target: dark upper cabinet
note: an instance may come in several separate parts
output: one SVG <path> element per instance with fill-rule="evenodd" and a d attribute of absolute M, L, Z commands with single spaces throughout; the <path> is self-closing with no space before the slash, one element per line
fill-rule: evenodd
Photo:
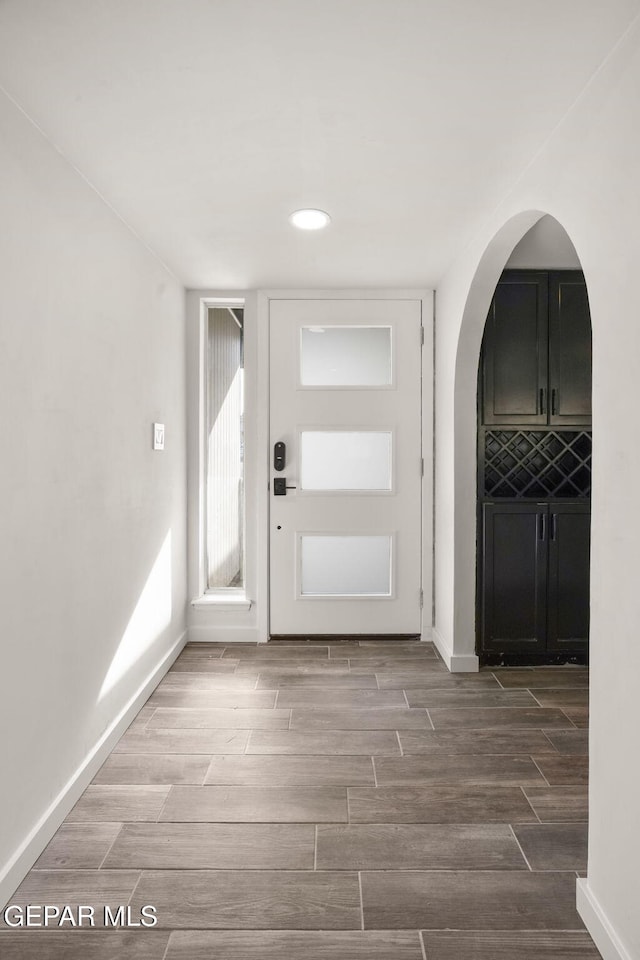
<path fill-rule="evenodd" d="M 486 322 L 481 362 L 481 420 L 483 424 L 526 424 L 530 425 L 565 424 L 589 424 L 591 419 L 591 326 L 586 288 L 581 271 L 505 271 L 497 285 Z"/>
<path fill-rule="evenodd" d="M 545 503 L 484 503 L 483 508 L 482 541 L 481 652 L 533 662 L 542 662 L 558 654 L 586 654 L 589 628 L 589 559 L 590 507 L 588 503 L 555 502 Z"/>
<path fill-rule="evenodd" d="M 591 424 L 591 328 L 589 307 L 585 281 L 580 271 L 549 274 L 549 424 Z"/>
<path fill-rule="evenodd" d="M 509 271 L 503 275 L 496 289 L 486 322 L 483 346 L 482 386 L 483 402 L 483 421 L 487 424 L 547 424 L 547 416 L 545 404 L 548 375 L 548 275 L 543 273 Z"/>

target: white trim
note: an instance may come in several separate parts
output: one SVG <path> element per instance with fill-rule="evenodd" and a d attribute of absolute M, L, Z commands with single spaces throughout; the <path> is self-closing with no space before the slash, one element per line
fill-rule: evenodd
<path fill-rule="evenodd" d="M 433 641 L 445 664 L 451 673 L 479 672 L 479 660 L 476 655 L 468 654 L 455 654 L 442 636 L 435 627 L 433 627 L 432 636 Z"/>
<path fill-rule="evenodd" d="M 206 375 L 204 341 L 206 308 L 212 303 L 227 304 L 245 302 L 245 403 L 246 533 L 247 595 L 252 598 L 250 611 L 241 604 L 234 604 L 233 609 L 214 603 L 189 605 L 188 636 L 196 642 L 206 640 L 265 642 L 269 635 L 269 489 L 271 453 L 269 443 L 269 303 L 271 299 L 308 299 L 421 300 L 425 340 L 423 355 L 423 419 L 422 452 L 425 462 L 423 485 L 423 636 L 430 629 L 432 617 L 433 536 L 432 527 L 433 480 L 431 459 L 433 448 L 433 291 L 426 289 L 368 289 L 187 290 L 187 342 L 189 505 L 189 595 L 197 600 L 205 594 L 204 543 L 204 488 L 206 439 L 202 431 L 204 406 L 203 385 Z"/>
<path fill-rule="evenodd" d="M 229 296 L 201 296 L 199 304 L 198 351 L 198 374 L 197 378 L 198 400 L 197 420 L 198 438 L 198 460 L 197 471 L 198 493 L 198 566 L 197 595 L 202 595 L 208 590 L 207 533 L 207 489 L 208 437 L 209 371 L 208 365 L 209 349 L 209 311 L 217 307 L 237 307 L 247 311 L 247 297 L 239 295 Z M 245 571 L 247 566 L 246 519 L 247 512 L 245 491 L 243 512 L 245 519 L 244 543 Z M 243 332 L 244 352 L 247 353 L 247 326 L 251 324 L 245 323 Z M 251 405 L 247 403 L 245 378 L 245 411 L 251 414 Z M 247 480 L 247 465 L 245 456 L 245 490 L 251 484 Z M 245 450 L 251 449 L 251 443 L 247 443 L 245 435 Z M 249 468 L 252 461 L 249 456 Z"/>
<path fill-rule="evenodd" d="M 434 362 L 434 340 L 435 292 L 423 290 L 421 298 L 421 319 L 424 341 L 421 347 L 422 359 L 422 452 L 422 499 L 421 503 L 422 543 L 421 576 L 422 600 L 421 620 L 422 624 L 422 637 L 432 640 L 433 612 L 434 546 L 434 444 L 434 415 L 435 393 Z"/>
<path fill-rule="evenodd" d="M 588 882 L 588 878 L 579 878 L 576 884 L 576 904 L 578 912 L 604 960 L 633 960 L 632 956 L 621 942 L 614 928 L 591 889 Z"/>
<path fill-rule="evenodd" d="M 198 608 L 206 608 L 215 607 L 216 609 L 243 610 L 247 611 L 251 609 L 252 602 L 243 595 L 236 598 L 223 596 L 214 594 L 204 594 L 203 596 L 192 599 L 190 603 L 191 607 Z"/>
<path fill-rule="evenodd" d="M 269 638 L 269 527 L 271 459 L 269 409 L 270 397 L 270 328 L 269 297 L 263 290 L 257 293 L 256 316 L 257 330 L 255 340 L 256 349 L 255 366 L 256 373 L 255 398 L 257 411 L 256 422 L 256 448 L 255 453 L 256 487 L 255 513 L 256 527 L 255 543 L 256 557 L 256 622 L 259 642 L 266 642 Z"/>
<path fill-rule="evenodd" d="M 262 641 L 257 627 L 217 626 L 213 624 L 190 626 L 188 630 L 188 643 L 225 643 L 230 646 L 236 643 L 258 643 Z"/>
<path fill-rule="evenodd" d="M 433 293 L 432 288 L 373 288 L 331 288 L 327 289 L 307 288 L 266 289 L 260 292 L 269 300 L 304 300 L 308 299 L 323 300 L 431 300 Z"/>
<path fill-rule="evenodd" d="M 188 394 L 187 417 L 188 453 L 188 571 L 189 595 L 196 601 L 188 607 L 188 639 L 208 639 L 207 632 L 216 639 L 227 640 L 229 632 L 252 631 L 251 642 L 268 640 L 267 619 L 268 574 L 266 562 L 266 512 L 268 503 L 265 497 L 269 475 L 267 412 L 268 396 L 268 331 L 264 330 L 264 298 L 254 290 L 207 290 L 187 290 L 187 374 Z M 245 603 L 225 599 L 209 601 L 206 588 L 205 523 L 206 449 L 205 401 L 207 373 L 206 352 L 206 321 L 208 308 L 216 304 L 224 306 L 244 304 L 245 408 Z"/>
<path fill-rule="evenodd" d="M 13 894 L 108 756 L 122 735 L 185 646 L 187 636 L 185 631 L 160 662 L 150 673 L 87 754 L 65 785 L 46 810 L 0 873 L 0 905 L 5 907 Z"/>

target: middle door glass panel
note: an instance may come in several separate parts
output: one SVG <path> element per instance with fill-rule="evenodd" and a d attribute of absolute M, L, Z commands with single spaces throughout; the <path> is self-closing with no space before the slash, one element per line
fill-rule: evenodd
<path fill-rule="evenodd" d="M 373 491 L 390 492 L 393 486 L 392 453 L 392 431 L 309 431 L 300 433 L 300 486 L 303 491 Z"/>

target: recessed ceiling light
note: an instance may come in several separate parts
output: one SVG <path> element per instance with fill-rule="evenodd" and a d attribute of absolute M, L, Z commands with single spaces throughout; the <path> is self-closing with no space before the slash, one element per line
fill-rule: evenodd
<path fill-rule="evenodd" d="M 331 218 L 326 212 L 316 209 L 301 209 L 292 213 L 289 218 L 291 224 L 300 229 L 307 230 L 317 230 L 326 227 L 329 223 Z"/>

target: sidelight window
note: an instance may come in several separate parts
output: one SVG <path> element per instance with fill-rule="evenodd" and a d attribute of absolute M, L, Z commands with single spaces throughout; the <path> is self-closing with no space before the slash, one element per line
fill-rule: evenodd
<path fill-rule="evenodd" d="M 244 310 L 242 305 L 209 307 L 207 330 L 207 520 L 207 586 L 209 591 L 243 590 L 245 581 L 244 413 Z"/>

